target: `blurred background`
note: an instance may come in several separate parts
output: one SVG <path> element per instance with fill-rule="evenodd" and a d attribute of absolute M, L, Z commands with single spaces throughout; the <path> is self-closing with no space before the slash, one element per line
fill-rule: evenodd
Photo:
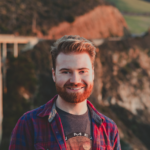
<path fill-rule="evenodd" d="M 53 97 L 56 93 L 55 85 L 52 79 L 51 71 L 52 65 L 50 53 L 50 46 L 59 38 L 65 35 L 74 34 L 84 37 L 92 41 L 97 48 L 97 53 L 95 63 L 95 72 L 94 89 L 92 94 L 89 99 L 99 111 L 114 120 L 118 126 L 122 150 L 150 150 L 150 61 L 150 0 L 62 0 L 13 0 L 15 1 L 8 0 L 6 1 L 0 1 L 0 150 L 7 150 L 10 142 L 11 133 L 17 121 L 25 112 L 38 107 L 44 104 Z"/>

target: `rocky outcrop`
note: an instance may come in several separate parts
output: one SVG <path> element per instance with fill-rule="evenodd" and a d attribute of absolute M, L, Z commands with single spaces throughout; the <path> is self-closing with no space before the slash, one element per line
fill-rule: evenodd
<path fill-rule="evenodd" d="M 119 41 L 105 41 L 102 45 L 98 47 L 97 60 L 99 57 L 99 65 L 95 65 L 95 89 L 94 89 L 90 100 L 101 105 L 101 111 L 107 107 L 111 108 L 113 112 L 105 112 L 110 110 L 108 109 L 103 112 L 103 113 L 110 117 L 114 119 L 118 126 L 120 131 L 120 135 L 122 139 L 128 143 L 131 147 L 127 149 L 138 149 L 136 150 L 145 149 L 149 149 L 150 145 L 148 140 L 145 140 L 150 138 L 150 116 L 149 118 L 150 112 L 150 45 L 149 41 L 150 37 L 150 33 L 148 33 L 142 37 L 123 39 Z M 128 130 L 124 128 L 119 122 L 120 119 L 124 125 L 128 128 Z M 112 113 L 116 114 L 117 118 L 113 117 Z M 141 145 L 137 144 L 139 139 Z M 99 91 L 95 90 L 99 86 Z M 102 100 L 98 101 L 100 96 Z M 101 78 L 97 78 L 100 76 L 101 74 Z M 95 99 L 92 99 L 96 95 Z"/>
<path fill-rule="evenodd" d="M 132 38 L 125 40 L 126 39 L 119 41 L 109 41 L 100 46 L 99 47 L 99 52 L 98 54 L 100 58 L 102 66 L 97 70 L 103 70 L 102 83 L 98 83 L 102 85 L 103 85 L 100 92 L 103 96 L 102 95 L 103 103 L 106 104 L 117 104 L 132 112 L 133 114 L 137 114 L 138 111 L 147 109 L 150 113 L 150 45 L 145 42 L 147 39 L 147 42 L 150 37 L 150 33 L 144 37 L 138 38 Z"/>
<path fill-rule="evenodd" d="M 63 22 L 53 27 L 48 31 L 48 35 L 47 36 L 43 36 L 42 33 L 36 30 L 34 31 L 37 33 L 38 37 L 43 37 L 49 39 L 57 39 L 65 35 L 71 35 L 69 34 L 79 35 L 88 39 L 104 38 L 118 36 L 123 36 L 125 28 L 127 28 L 127 25 L 123 17 L 119 11 L 115 7 L 108 5 L 103 5 L 95 7 L 93 10 L 81 16 L 75 18 L 75 20 L 73 23 Z"/>
<path fill-rule="evenodd" d="M 126 60 L 126 63 L 123 67 L 127 66 L 128 60 L 127 60 L 128 58 L 130 62 L 134 59 L 138 61 L 137 62 L 139 65 L 139 67 L 133 70 L 127 75 L 128 77 L 128 82 L 120 82 L 118 89 L 118 93 L 120 96 L 122 100 L 118 102 L 119 105 L 131 111 L 132 113 L 137 114 L 137 111 L 142 110 L 148 109 L 149 113 L 150 111 L 150 58 L 147 54 L 147 50 L 143 51 L 138 48 L 134 49 L 130 49 L 127 55 L 127 59 L 126 59 L 124 58 L 122 58 L 122 62 L 124 60 L 124 61 Z M 118 63 L 119 65 L 119 62 Z M 115 101 L 114 102 L 115 104 Z"/>

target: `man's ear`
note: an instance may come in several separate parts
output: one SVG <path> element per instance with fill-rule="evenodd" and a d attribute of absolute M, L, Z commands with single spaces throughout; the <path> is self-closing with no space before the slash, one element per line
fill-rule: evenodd
<path fill-rule="evenodd" d="M 54 83 L 55 81 L 55 71 L 53 67 L 52 69 L 52 76 Z"/>

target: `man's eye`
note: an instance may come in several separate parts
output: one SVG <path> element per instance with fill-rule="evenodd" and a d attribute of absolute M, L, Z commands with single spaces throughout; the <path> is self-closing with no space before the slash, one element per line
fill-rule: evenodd
<path fill-rule="evenodd" d="M 69 74 L 71 72 L 65 71 L 61 73 L 65 74 Z"/>
<path fill-rule="evenodd" d="M 81 74 L 85 73 L 85 71 L 80 71 Z"/>

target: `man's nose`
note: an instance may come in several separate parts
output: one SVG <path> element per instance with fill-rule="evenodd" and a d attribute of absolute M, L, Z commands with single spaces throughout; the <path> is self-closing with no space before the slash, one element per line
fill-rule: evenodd
<path fill-rule="evenodd" d="M 81 79 L 79 74 L 77 73 L 73 73 L 70 79 L 70 83 L 81 83 Z"/>

